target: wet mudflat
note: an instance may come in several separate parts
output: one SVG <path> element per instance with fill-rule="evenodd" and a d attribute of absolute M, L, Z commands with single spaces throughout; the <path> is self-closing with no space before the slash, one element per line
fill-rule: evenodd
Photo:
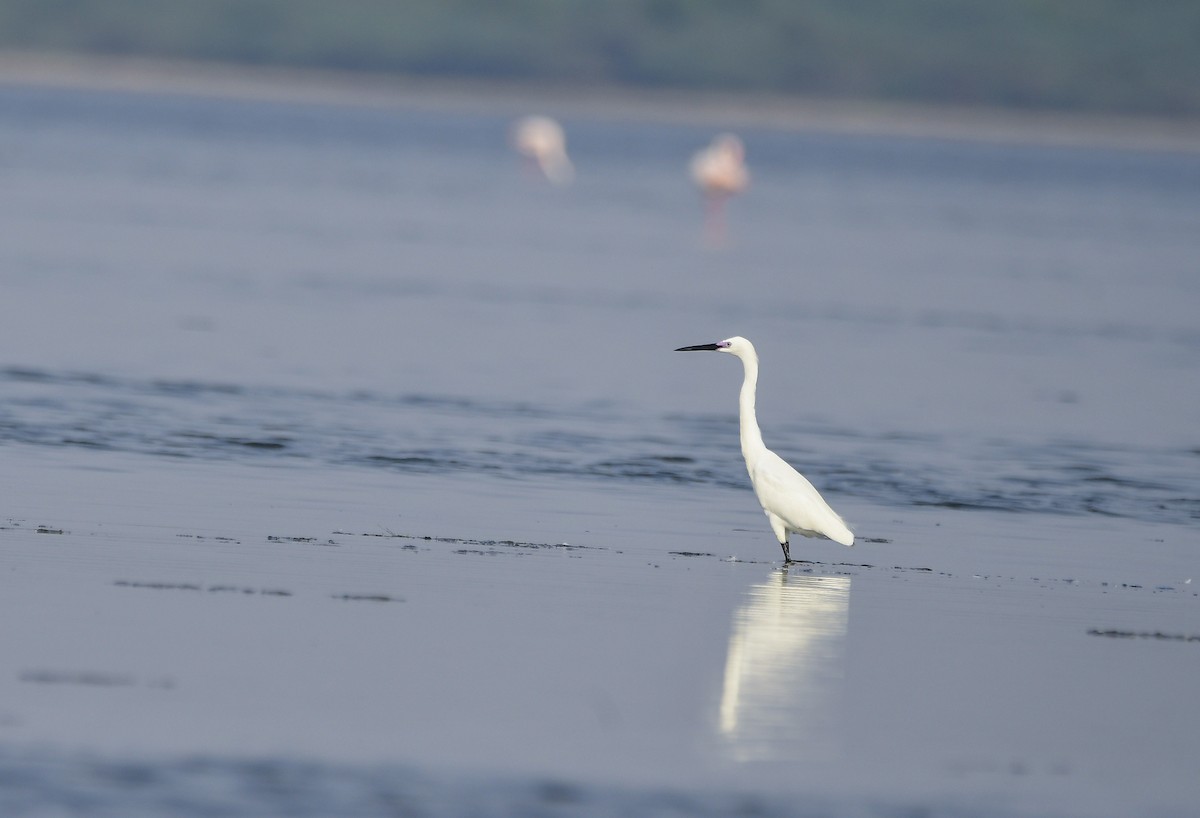
<path fill-rule="evenodd" d="M 967 804 L 985 814 L 1112 814 L 1131 807 L 1170 815 L 1195 789 L 1194 641 L 1097 637 L 1107 631 L 1195 635 L 1200 598 L 1180 569 L 1188 556 L 1168 528 L 1055 519 L 1035 537 L 1011 514 L 920 510 L 878 512 L 848 504 L 865 528 L 889 531 L 889 541 L 844 548 L 804 542 L 809 561 L 781 569 L 769 538 L 738 503 L 715 504 L 694 488 L 565 490 L 559 485 L 344 473 L 333 487 L 299 470 L 248 467 L 239 477 L 186 463 L 161 466 L 151 478 L 132 455 L 102 455 L 83 473 L 17 448 L 27 480 L 91 500 L 72 515 L 47 498 L 26 503 L 37 516 L 5 525 L 5 621 L 37 621 L 5 632 L 4 729 L 10 764 L 40 766 L 21 753 L 57 748 L 53 763 L 89 767 L 104 758 L 148 765 L 169 789 L 180 764 L 206 758 L 233 777 L 238 764 L 320 765 L 317 802 L 334 809 L 346 775 L 365 775 L 363 765 L 392 765 L 417 779 L 567 783 L 595 808 L 614 809 L 616 794 L 673 792 L 697 801 L 743 793 L 759 797 L 768 814 L 792 814 L 794 796 L 850 814 L 876 803 L 884 815 L 916 805 L 948 810 Z M 166 503 L 180 491 L 221 508 L 215 518 Z M 115 788 L 77 770 L 60 792 Z M 401 519 L 391 510 L 395 488 L 416 501 Z M 454 786 L 432 798 L 452 812 L 463 807 Z M 462 491 L 489 514 L 454 510 Z M 446 536 L 446 519 L 466 536 Z M 680 511 L 668 527 L 662 507 Z M 1068 556 L 1082 542 L 1088 556 Z"/>
<path fill-rule="evenodd" d="M 716 250 L 700 241 L 701 210 L 682 170 L 706 129 L 597 120 L 571 123 L 580 178 L 567 191 L 536 185 L 504 150 L 504 117 L 9 88 L 0 127 L 10 238 L 0 251 L 0 618 L 0 810 L 6 814 L 181 815 L 343 814 L 1186 815 L 1200 793 L 1200 595 L 1196 406 L 1200 169 L 1194 156 L 800 134 L 762 129 L 745 132 L 756 187 L 731 207 L 729 246 Z M 735 334 L 752 336 L 764 360 L 758 407 L 766 441 L 807 473 L 860 536 L 854 549 L 797 538 L 787 570 L 749 488 L 737 449 L 735 361 L 669 351 Z"/>

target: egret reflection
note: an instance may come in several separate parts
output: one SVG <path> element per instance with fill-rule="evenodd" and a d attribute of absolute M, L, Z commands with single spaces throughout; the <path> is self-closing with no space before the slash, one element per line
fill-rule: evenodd
<path fill-rule="evenodd" d="M 731 756 L 737 761 L 776 761 L 812 758 L 828 755 L 837 740 L 839 697 L 845 662 L 845 645 L 851 580 L 847 577 L 793 575 L 786 570 L 773 572 L 766 582 L 751 587 L 744 604 L 735 612 L 727 657 L 719 715 L 719 731 Z"/>

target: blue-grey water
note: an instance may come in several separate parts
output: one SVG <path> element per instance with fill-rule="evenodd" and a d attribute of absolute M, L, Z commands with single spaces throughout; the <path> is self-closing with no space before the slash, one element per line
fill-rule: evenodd
<path fill-rule="evenodd" d="M 0 811 L 11 815 L 738 814 L 1093 814 L 1130 803 L 1147 814 L 1186 814 L 1200 780 L 1194 692 L 1200 660 L 1200 256 L 1200 155 L 742 128 L 753 187 L 730 205 L 725 244 L 706 240 L 686 161 L 718 128 L 576 114 L 564 120 L 579 178 L 561 190 L 527 174 L 505 145 L 508 116 L 412 106 L 362 107 L 7 87 L 0 91 L 0 563 L 6 576 L 0 642 Z M 804 470 L 860 535 L 855 550 L 804 540 L 791 549 L 814 564 L 787 572 L 749 489 L 737 447 L 737 360 L 671 350 L 740 334 L 754 339 L 763 360 L 758 409 L 767 443 Z"/>

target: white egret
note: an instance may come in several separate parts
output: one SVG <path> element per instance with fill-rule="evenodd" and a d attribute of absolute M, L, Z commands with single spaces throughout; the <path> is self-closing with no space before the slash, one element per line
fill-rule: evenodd
<path fill-rule="evenodd" d="M 522 118 L 513 124 L 510 137 L 513 148 L 520 154 L 535 165 L 548 180 L 557 185 L 566 185 L 574 179 L 574 167 L 566 152 L 566 140 L 564 131 L 560 124 L 550 117 L 536 115 Z"/>
<path fill-rule="evenodd" d="M 824 537 L 847 546 L 853 546 L 854 536 L 841 517 L 833 510 L 809 481 L 779 456 L 765 446 L 756 418 L 755 401 L 759 366 L 756 351 L 752 343 L 743 337 L 733 337 L 720 342 L 682 347 L 675 351 L 717 351 L 731 354 L 741 359 L 744 367 L 744 380 L 740 391 L 739 408 L 741 448 L 753 487 L 774 533 L 782 548 L 786 564 L 792 562 L 789 549 L 789 534 L 793 532 L 808 537 Z"/>

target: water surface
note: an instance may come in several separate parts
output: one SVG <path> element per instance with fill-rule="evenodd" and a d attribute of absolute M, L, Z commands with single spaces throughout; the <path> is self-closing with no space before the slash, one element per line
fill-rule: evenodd
<path fill-rule="evenodd" d="M 833 135 L 744 127 L 754 187 L 731 206 L 728 245 L 710 247 L 685 162 L 714 129 L 583 117 L 566 121 L 579 180 L 561 191 L 525 175 L 505 146 L 506 116 L 8 88 L 0 92 L 0 289 L 0 524 L 3 637 L 0 760 L 11 815 L 69 805 L 81 814 L 301 814 L 378 814 L 403 801 L 430 814 L 631 813 L 890 814 L 1182 814 L 1200 793 L 1194 681 L 1200 668 L 1198 383 L 1200 159 L 1193 155 Z M 753 338 L 764 361 L 758 409 L 767 442 L 806 472 L 860 535 L 855 550 L 805 539 L 792 548 L 809 562 L 784 571 L 737 452 L 737 361 L 670 350 L 737 334 Z"/>

